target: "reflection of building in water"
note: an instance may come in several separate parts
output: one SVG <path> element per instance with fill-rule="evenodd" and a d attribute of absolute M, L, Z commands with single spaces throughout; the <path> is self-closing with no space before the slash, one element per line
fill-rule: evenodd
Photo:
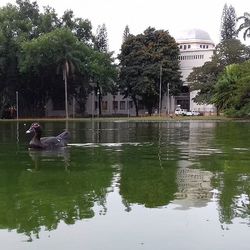
<path fill-rule="evenodd" d="M 196 122 L 190 122 L 188 123 L 188 127 L 185 127 L 187 135 L 187 140 L 181 142 L 179 148 L 184 155 L 187 155 L 189 160 L 194 159 L 201 156 L 206 156 L 211 155 L 215 153 L 220 153 L 219 149 L 214 147 L 213 148 L 212 141 L 214 137 L 214 130 L 217 126 L 216 122 L 206 122 L 198 121 Z"/>
<path fill-rule="evenodd" d="M 177 172 L 177 176 L 176 180 L 178 187 L 178 191 L 175 195 L 177 199 L 172 202 L 181 206 L 180 209 L 187 209 L 191 207 L 201 207 L 206 206 L 209 201 L 211 200 L 212 196 L 211 190 L 213 189 L 211 185 L 211 179 L 213 175 L 210 171 L 203 171 L 199 169 L 193 169 L 186 167 L 184 168 L 180 168 Z"/>

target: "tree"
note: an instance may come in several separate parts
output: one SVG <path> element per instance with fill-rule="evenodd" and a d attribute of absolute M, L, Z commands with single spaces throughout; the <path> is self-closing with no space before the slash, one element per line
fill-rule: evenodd
<path fill-rule="evenodd" d="M 225 67 L 225 66 L 236 63 L 240 63 L 250 59 L 250 48 L 243 44 L 242 44 L 240 40 L 236 39 L 229 39 L 221 41 L 217 46 L 216 46 L 213 58 L 221 65 Z"/>
<path fill-rule="evenodd" d="M 118 74 L 116 66 L 112 57 L 112 53 L 103 53 L 98 51 L 94 51 L 91 58 L 91 77 L 95 84 L 95 94 L 97 95 L 98 99 L 98 103 L 99 115 L 102 115 L 102 96 L 113 91 L 117 78 L 117 74 Z"/>
<path fill-rule="evenodd" d="M 236 28 L 236 15 L 234 7 L 231 6 L 231 4 L 228 8 L 227 4 L 225 4 L 223 10 L 221 21 L 221 39 L 222 41 L 230 39 L 234 39 L 237 35 Z"/>
<path fill-rule="evenodd" d="M 123 33 L 123 42 L 125 42 L 129 36 L 130 35 L 130 31 L 128 25 L 126 25 Z"/>
<path fill-rule="evenodd" d="M 89 49 L 77 40 L 77 38 L 67 29 L 61 28 L 32 40 L 22 44 L 22 54 L 19 61 L 20 69 L 23 74 L 30 72 L 33 72 L 38 80 L 32 84 L 37 84 L 33 88 L 33 94 L 35 89 L 39 90 L 36 94 L 35 100 L 45 105 L 49 97 L 58 96 L 60 88 L 56 91 L 55 86 L 51 86 L 50 82 L 53 79 L 51 74 L 56 74 L 56 72 L 62 72 L 65 88 L 65 106 L 66 118 L 68 118 L 68 108 L 67 110 L 68 102 L 68 78 L 70 73 L 73 74 L 76 68 L 79 72 L 83 71 L 86 64 L 83 60 L 84 56 L 88 53 Z"/>
<path fill-rule="evenodd" d="M 245 12 L 243 16 L 241 16 L 236 20 L 238 21 L 242 19 L 243 19 L 243 23 L 241 23 L 237 31 L 237 33 L 242 32 L 240 31 L 244 30 L 243 37 L 245 41 L 247 37 L 250 37 L 250 13 Z"/>
<path fill-rule="evenodd" d="M 240 64 L 233 64 L 226 67 L 222 74 L 219 78 L 215 86 L 214 91 L 214 95 L 211 101 L 216 104 L 219 109 L 229 115 L 238 116 L 250 116 L 250 72 L 250 60 Z"/>
<path fill-rule="evenodd" d="M 112 56 L 113 52 L 109 53 L 108 50 L 108 41 L 107 30 L 105 25 L 104 23 L 101 27 L 100 24 L 97 29 L 97 33 L 95 37 L 94 38 L 94 48 L 97 52 L 94 57 L 92 70 L 93 68 L 93 80 L 96 84 L 96 93 L 98 96 L 98 105 L 99 115 L 102 115 L 102 98 L 103 94 L 107 92 L 108 90 L 111 91 L 114 85 L 114 78 L 115 80 L 117 74 Z"/>
<path fill-rule="evenodd" d="M 169 35 L 168 31 L 160 30 L 156 30 L 150 27 L 142 33 L 136 36 L 131 35 L 123 42 L 120 55 L 118 57 L 120 60 L 120 79 L 119 84 L 120 90 L 124 95 L 124 97 L 130 96 L 135 104 L 137 116 L 138 114 L 138 101 L 141 99 L 151 116 L 154 107 L 156 109 L 158 102 L 160 93 L 159 89 L 160 75 L 160 69 L 162 66 L 162 96 L 167 90 L 167 84 L 169 81 L 171 88 L 171 94 L 175 94 L 180 89 L 181 85 L 178 56 L 179 54 L 179 50 L 174 38 Z"/>
<path fill-rule="evenodd" d="M 17 90 L 19 91 L 20 105 L 24 105 L 20 108 L 21 115 L 29 116 L 33 114 L 40 116 L 44 114 L 44 108 L 46 100 L 51 97 L 57 104 L 62 98 L 61 91 L 61 79 L 56 73 L 57 69 L 55 54 L 61 55 L 62 51 L 61 44 L 50 43 L 44 38 L 48 35 L 58 29 L 63 27 L 68 29 L 75 38 L 76 47 L 84 52 L 85 55 L 77 55 L 78 59 L 80 58 L 81 62 L 81 72 L 69 75 L 67 79 L 70 81 L 69 94 L 75 96 L 81 104 L 81 109 L 83 109 L 84 98 L 79 93 L 87 94 L 88 85 L 87 85 L 90 75 L 90 66 L 88 69 L 90 54 L 94 52 L 90 47 L 93 43 L 92 27 L 90 21 L 79 18 L 74 18 L 73 11 L 66 11 L 63 16 L 59 19 L 54 9 L 48 6 L 44 7 L 44 11 L 40 13 L 37 3 L 26 0 L 18 0 L 16 5 L 7 4 L 5 7 L 0 8 L 0 95 L 2 96 L 0 106 L 0 113 L 5 105 L 15 105 L 15 94 Z M 36 58 L 30 55 L 37 49 L 39 52 L 38 44 L 42 45 L 41 54 L 36 54 Z M 35 63 L 32 67 L 29 61 Z M 28 44 L 32 39 L 33 43 Z M 47 42 L 42 43 L 42 39 Z M 42 37 L 41 42 L 38 38 Z M 48 55 L 46 59 L 44 55 Z M 65 47 L 68 47 L 66 42 Z M 51 44 L 52 46 L 45 46 Z"/>
<path fill-rule="evenodd" d="M 108 52 L 108 42 L 107 33 L 107 29 L 104 23 L 101 27 L 100 24 L 97 29 L 97 33 L 94 39 L 94 47 L 97 51 L 104 52 Z"/>
<path fill-rule="evenodd" d="M 211 98 L 212 99 L 214 92 L 214 87 L 217 81 L 218 77 L 222 71 L 224 69 L 214 60 L 210 61 L 212 62 L 206 62 L 203 66 L 195 68 L 193 70 L 188 77 L 188 82 L 190 82 L 190 90 L 195 91 L 193 90 L 198 90 L 198 94 L 193 99 L 196 103 L 201 104 L 211 104 L 212 102 Z"/>
<path fill-rule="evenodd" d="M 37 31 L 39 35 L 51 32 L 52 31 L 61 26 L 60 21 L 55 11 L 55 10 L 48 6 L 47 5 L 44 9 L 43 13 L 40 14 L 39 19 L 38 31 Z"/>
<path fill-rule="evenodd" d="M 216 47 L 211 62 L 206 62 L 203 66 L 195 68 L 193 70 L 188 77 L 188 81 L 190 82 L 190 88 L 193 90 L 200 90 L 194 99 L 195 102 L 202 104 L 211 104 L 213 103 L 212 99 L 214 94 L 214 89 L 216 84 L 219 77 L 222 73 L 226 66 L 232 64 L 236 64 L 241 63 L 250 59 L 250 48 L 242 44 L 239 40 L 235 39 L 229 39 L 220 42 Z"/>

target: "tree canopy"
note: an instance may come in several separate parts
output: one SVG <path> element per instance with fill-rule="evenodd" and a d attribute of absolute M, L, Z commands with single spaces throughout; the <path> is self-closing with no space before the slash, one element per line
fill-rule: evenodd
<path fill-rule="evenodd" d="M 243 20 L 243 21 L 240 25 L 237 31 L 238 33 L 244 30 L 243 35 L 244 40 L 246 40 L 247 37 L 250 37 L 250 13 L 245 12 L 243 16 L 241 16 L 236 20 L 239 21 Z"/>
<path fill-rule="evenodd" d="M 159 99 L 160 91 L 160 70 L 162 67 L 162 96 L 167 90 L 167 83 L 170 83 L 171 89 L 171 94 L 176 94 L 179 90 L 181 85 L 178 56 L 179 56 L 179 49 L 173 37 L 171 37 L 168 31 L 160 30 L 156 30 L 150 27 L 145 30 L 143 34 L 133 35 L 129 35 L 123 42 L 120 55 L 118 57 L 120 60 L 120 79 L 119 86 L 121 91 L 125 97 L 131 97 L 135 105 L 138 113 L 138 100 L 141 100 L 146 107 L 149 114 L 152 114 L 153 108 L 156 108 Z"/>
<path fill-rule="evenodd" d="M 212 101 L 219 109 L 229 115 L 237 116 L 241 117 L 242 116 L 246 116 L 250 117 L 250 61 L 247 61 L 241 64 L 232 64 L 226 67 L 222 74 L 219 78 L 215 86 L 214 97 L 213 95 Z"/>
<path fill-rule="evenodd" d="M 221 21 L 221 39 L 222 41 L 236 38 L 237 34 L 236 27 L 236 15 L 234 7 L 231 4 L 228 8 L 227 4 L 225 4 L 223 10 Z"/>
<path fill-rule="evenodd" d="M 90 79 L 97 78 L 105 85 L 108 79 L 113 82 L 111 79 L 115 79 L 117 73 L 112 54 L 101 49 L 96 51 L 94 47 L 96 41 L 100 41 L 92 33 L 92 26 L 90 20 L 79 18 L 75 18 L 73 11 L 69 10 L 65 11 L 61 18 L 58 16 L 54 9 L 48 6 L 44 8 L 43 12 L 40 11 L 37 2 L 31 2 L 28 0 L 17 0 L 16 5 L 8 4 L 0 9 L 0 95 L 2 96 L 0 106 L 0 114 L 7 105 L 11 106 L 15 104 L 15 94 L 18 90 L 20 97 L 21 115 L 44 115 L 44 110 L 46 102 L 50 99 L 55 103 L 57 107 L 64 103 L 64 87 L 62 73 L 69 69 L 70 71 L 67 77 L 69 81 L 69 89 L 70 100 L 74 95 L 81 108 L 80 112 L 84 112 L 86 98 L 91 88 L 89 84 Z M 97 64 L 102 66 L 102 74 L 94 68 Z M 107 42 L 105 45 L 108 48 Z"/>

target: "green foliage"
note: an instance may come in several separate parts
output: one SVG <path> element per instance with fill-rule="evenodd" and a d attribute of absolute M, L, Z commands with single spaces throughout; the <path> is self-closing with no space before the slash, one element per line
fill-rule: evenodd
<path fill-rule="evenodd" d="M 225 40 L 219 43 L 216 47 L 211 62 L 206 62 L 203 66 L 195 68 L 193 70 L 188 77 L 188 81 L 190 82 L 190 86 L 191 90 L 200 90 L 194 99 L 194 101 L 200 104 L 209 104 L 214 103 L 213 98 L 215 91 L 215 86 L 217 82 L 219 77 L 223 72 L 223 71 L 227 65 L 242 63 L 250 58 L 250 49 L 246 46 L 236 39 L 228 39 L 230 40 Z"/>
<path fill-rule="evenodd" d="M 97 29 L 97 33 L 94 40 L 94 47 L 97 51 L 104 52 L 108 52 L 108 44 L 107 29 L 104 23 L 101 27 L 100 24 Z"/>
<path fill-rule="evenodd" d="M 223 73 L 218 80 L 215 86 L 215 91 L 212 101 L 219 109 L 219 110 L 224 111 L 227 115 L 231 116 L 244 117 L 250 117 L 250 61 L 247 61 L 241 64 L 235 64 L 227 66 Z"/>
<path fill-rule="evenodd" d="M 241 63 L 249 59 L 250 59 L 250 48 L 240 42 L 240 40 L 236 39 L 228 39 L 221 42 L 217 45 L 214 53 L 213 60 L 215 60 L 220 64 L 218 65 L 226 67 L 225 66 L 236 63 Z"/>
<path fill-rule="evenodd" d="M 1 98 L 0 109 L 0 114 L 5 105 L 15 105 L 15 92 L 19 90 L 20 105 L 21 115 L 31 116 L 32 114 L 42 116 L 44 115 L 44 108 L 47 101 L 52 98 L 53 102 L 58 103 L 63 101 L 64 92 L 62 74 L 67 69 L 67 80 L 69 80 L 69 99 L 74 95 L 81 108 L 81 112 L 84 112 L 85 101 L 90 88 L 88 84 L 90 77 L 98 79 L 104 90 L 105 84 L 109 84 L 106 79 L 115 78 L 114 70 L 115 66 L 112 58 L 112 54 L 94 51 L 93 46 L 95 40 L 92 34 L 92 25 L 87 19 L 75 18 L 72 10 L 66 10 L 60 19 L 55 10 L 48 6 L 44 7 L 44 11 L 40 13 L 37 3 L 26 0 L 17 0 L 17 4 L 13 5 L 9 4 L 0 9 L 0 94 Z M 98 65 L 103 68 L 99 70 L 93 70 L 93 65 Z"/>
<path fill-rule="evenodd" d="M 237 34 L 236 29 L 236 15 L 234 7 L 231 6 L 231 4 L 228 8 L 227 4 L 225 4 L 223 10 L 221 21 L 221 40 L 224 41 L 229 39 L 233 39 L 235 38 Z"/>
<path fill-rule="evenodd" d="M 243 16 L 241 16 L 236 20 L 238 21 L 242 19 L 243 19 L 243 23 L 241 23 L 237 31 L 237 33 L 242 32 L 240 31 L 244 30 L 243 37 L 245 41 L 247 37 L 250 37 L 250 13 L 245 12 Z"/>
<path fill-rule="evenodd" d="M 198 90 L 199 92 L 193 100 L 199 104 L 210 104 L 211 102 L 211 98 L 213 97 L 214 87 L 217 81 L 217 79 L 222 70 L 220 66 L 217 64 L 215 60 L 210 61 L 212 62 L 207 62 L 201 67 L 194 68 L 193 70 L 188 77 L 188 82 L 190 82 L 190 88 L 193 92 L 193 90 Z"/>
<path fill-rule="evenodd" d="M 130 34 L 129 26 L 127 25 L 126 24 L 123 34 L 123 42 L 125 42 L 129 36 Z"/>
<path fill-rule="evenodd" d="M 121 52 L 118 57 L 120 60 L 120 84 L 119 82 L 120 91 L 123 92 L 125 97 L 130 96 L 133 100 L 137 108 L 138 99 L 142 100 L 150 115 L 154 107 L 156 107 L 159 99 L 160 68 L 162 67 L 162 95 L 167 91 L 167 84 L 169 81 L 171 88 L 171 94 L 175 94 L 180 88 L 181 84 L 178 59 L 179 51 L 178 47 L 174 39 L 169 35 L 168 31 L 154 29 L 149 27 L 144 33 L 136 36 L 131 35 L 123 42 Z"/>

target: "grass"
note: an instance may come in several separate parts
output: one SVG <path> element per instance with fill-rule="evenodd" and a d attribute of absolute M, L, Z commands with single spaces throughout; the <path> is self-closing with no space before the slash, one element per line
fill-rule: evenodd
<path fill-rule="evenodd" d="M 241 120 L 243 119 L 230 118 L 223 116 L 194 116 L 190 117 L 186 116 L 175 116 L 171 117 L 165 116 L 141 116 L 139 117 L 96 117 L 92 119 L 93 118 L 69 118 L 68 121 L 77 121 L 81 122 L 88 121 L 93 121 L 112 122 L 117 121 L 142 122 L 149 121 L 147 122 L 153 121 L 157 122 L 170 121 L 206 121 L 210 120 L 215 121 L 226 121 L 237 120 Z M 63 121 L 63 122 L 67 119 L 63 118 L 37 118 L 33 117 L 35 118 L 21 118 L 17 120 L 18 119 L 0 119 L 0 122 L 21 121 Z"/>

